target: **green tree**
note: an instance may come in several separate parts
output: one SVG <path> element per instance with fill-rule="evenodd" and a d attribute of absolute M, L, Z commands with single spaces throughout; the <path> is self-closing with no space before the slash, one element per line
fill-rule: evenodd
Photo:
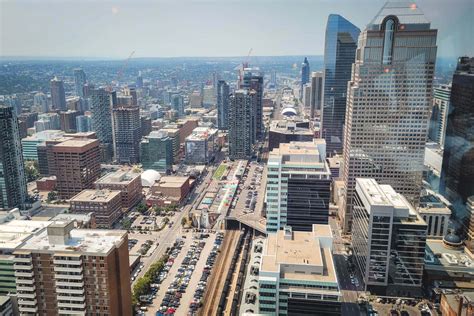
<path fill-rule="evenodd" d="M 132 223 L 129 218 L 124 218 L 122 222 L 122 229 L 129 230 L 131 227 Z"/>
<path fill-rule="evenodd" d="M 142 214 L 146 212 L 147 210 L 148 212 L 148 208 L 142 201 L 137 207 L 137 211 L 141 213 Z"/>
<path fill-rule="evenodd" d="M 27 181 L 29 182 L 34 181 L 38 179 L 40 175 L 38 169 L 38 164 L 36 161 L 30 160 L 25 162 L 25 173 L 27 177 Z"/>
<path fill-rule="evenodd" d="M 55 191 L 51 191 L 50 193 L 49 191 L 47 198 L 47 202 L 49 202 L 53 201 L 57 199 L 57 192 Z"/>
<path fill-rule="evenodd" d="M 140 278 L 136 281 L 136 282 L 133 288 L 133 298 L 138 301 L 140 296 L 145 295 L 150 291 L 151 278 L 145 276 Z"/>
<path fill-rule="evenodd" d="M 181 225 L 183 226 L 187 225 L 187 223 L 188 221 L 186 217 L 183 217 L 181 221 Z"/>

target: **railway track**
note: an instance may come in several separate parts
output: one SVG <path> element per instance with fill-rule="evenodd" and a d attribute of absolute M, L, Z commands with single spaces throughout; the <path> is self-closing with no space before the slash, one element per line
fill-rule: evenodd
<path fill-rule="evenodd" d="M 223 244 L 221 248 L 222 250 L 219 254 L 216 261 L 216 265 L 212 271 L 210 279 L 207 286 L 207 290 L 204 296 L 204 304 L 198 313 L 198 315 L 205 316 L 216 315 L 219 302 L 229 266 L 232 260 L 233 254 L 240 232 L 232 230 L 227 232 Z"/>

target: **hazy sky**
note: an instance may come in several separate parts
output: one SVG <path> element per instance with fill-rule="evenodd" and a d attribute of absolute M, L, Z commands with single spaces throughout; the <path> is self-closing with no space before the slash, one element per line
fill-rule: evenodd
<path fill-rule="evenodd" d="M 253 55 L 323 55 L 325 27 L 328 14 L 335 13 L 342 15 L 362 29 L 376 14 L 385 2 L 384 0 L 200 0 L 193 1 L 167 0 L 146 1 L 142 0 L 120 1 L 74 0 L 0 0 L 0 56 L 97 57 L 126 58 L 133 50 L 136 57 L 221 56 L 243 56 L 253 47 Z M 419 0 L 417 2 L 434 27 L 438 28 L 438 55 L 453 57 L 465 54 L 474 55 L 474 0 Z"/>

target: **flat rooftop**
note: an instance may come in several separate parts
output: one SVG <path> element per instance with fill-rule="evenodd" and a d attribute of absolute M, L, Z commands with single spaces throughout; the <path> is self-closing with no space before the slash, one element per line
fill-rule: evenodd
<path fill-rule="evenodd" d="M 0 225 L 0 248 L 5 249 L 14 249 L 20 246 L 34 234 L 49 226 L 53 222 L 45 221 L 40 221 L 18 220 L 14 220 Z"/>
<path fill-rule="evenodd" d="M 112 172 L 107 174 L 96 181 L 97 184 L 127 184 L 140 177 L 141 176 L 141 172 L 134 171 L 134 170 L 130 168 L 131 169 L 123 169 Z"/>
<path fill-rule="evenodd" d="M 98 144 L 98 139 L 80 138 L 69 138 L 64 141 L 53 146 L 56 148 L 80 148 L 84 147 L 89 146 L 97 142 Z"/>
<path fill-rule="evenodd" d="M 182 186 L 188 181 L 189 177 L 171 176 L 163 176 L 155 183 L 160 187 L 180 187 Z"/>
<path fill-rule="evenodd" d="M 332 250 L 328 243 L 332 243 L 332 233 L 329 225 L 318 225 L 314 224 L 312 232 L 292 231 L 292 238 L 285 237 L 285 231 L 281 230 L 274 234 L 269 234 L 267 238 L 262 257 L 261 271 L 270 272 L 279 272 L 282 278 L 288 279 L 331 282 L 337 282 L 334 265 L 332 258 Z M 282 265 L 309 266 L 322 271 L 322 273 L 303 273 L 289 272 L 293 270 L 289 268 L 282 268 Z"/>
<path fill-rule="evenodd" d="M 118 230 L 103 230 L 81 229 L 73 229 L 70 233 L 70 239 L 64 244 L 51 244 L 46 230 L 28 240 L 24 245 L 20 247 L 20 250 L 26 250 L 44 252 L 77 252 L 89 254 L 107 254 L 126 237 L 127 233 L 126 231 Z"/>
<path fill-rule="evenodd" d="M 70 202 L 97 202 L 95 203 L 109 202 L 115 198 L 116 196 L 120 196 L 121 192 L 120 191 L 112 190 L 84 190 L 78 194 L 72 198 L 71 198 Z"/>
<path fill-rule="evenodd" d="M 443 240 L 435 239 L 426 239 L 426 245 L 425 266 L 443 266 L 449 269 L 454 269 L 469 270 L 474 271 L 474 256 L 467 251 L 466 252 L 464 247 L 456 249 L 446 247 Z"/>

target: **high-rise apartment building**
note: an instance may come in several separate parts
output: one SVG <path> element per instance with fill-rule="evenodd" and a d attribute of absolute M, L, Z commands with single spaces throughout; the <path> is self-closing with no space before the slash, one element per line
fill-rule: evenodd
<path fill-rule="evenodd" d="M 264 243 L 259 268 L 258 288 L 259 313 L 265 315 L 341 315 L 341 309 L 342 295 L 340 291 L 332 252 L 333 242 L 333 236 L 329 225 L 320 225 L 314 224 L 308 232 L 292 231 L 290 226 L 274 234 L 269 234 Z"/>
<path fill-rule="evenodd" d="M 128 243 L 127 232 L 118 230 L 106 230 L 74 229 L 74 222 L 59 221 L 52 224 L 27 240 L 13 252 L 19 312 L 22 315 L 116 315 L 132 316 L 132 311 Z"/>
<path fill-rule="evenodd" d="M 447 119 L 446 133 L 440 183 L 440 193 L 447 197 L 453 205 L 454 209 L 454 216 L 461 219 L 465 214 L 465 204 L 469 196 L 474 195 L 474 138 L 472 134 L 472 129 L 474 125 L 474 57 L 459 57 L 457 68 L 453 76 L 451 92 L 451 100 L 449 113 Z"/>
<path fill-rule="evenodd" d="M 343 136 L 345 120 L 347 85 L 351 78 L 351 70 L 356 56 L 357 42 L 360 31 L 357 27 L 340 15 L 331 14 L 328 18 L 325 37 L 324 66 L 324 88 L 322 114 L 322 135 L 325 139 L 327 144 L 327 153 L 329 156 L 342 153 L 343 143 Z"/>
<path fill-rule="evenodd" d="M 264 129 L 263 122 L 263 102 L 264 86 L 263 75 L 258 68 L 245 68 L 243 71 L 243 77 L 240 86 L 241 89 L 247 89 L 250 93 L 253 89 L 255 92 L 255 103 L 254 110 L 256 134 L 257 139 L 262 138 Z"/>
<path fill-rule="evenodd" d="M 27 194 L 26 177 L 24 171 L 24 164 L 17 117 L 12 107 L 0 105 L 0 209 L 9 209 L 17 207 L 22 207 L 27 198 Z"/>
<path fill-rule="evenodd" d="M 323 87 L 324 73 L 319 71 L 320 72 L 312 72 L 311 77 L 311 85 L 310 108 L 310 118 L 315 118 L 316 112 L 316 111 L 320 111 L 321 113 L 322 107 L 322 101 Z"/>
<path fill-rule="evenodd" d="M 311 83 L 308 83 L 303 86 L 302 99 L 302 103 L 304 106 L 304 107 L 309 109 L 311 105 Z"/>
<path fill-rule="evenodd" d="M 449 109 L 451 90 L 451 85 L 441 85 L 433 89 L 433 103 L 431 116 L 429 128 L 429 138 L 436 143 L 442 148 L 444 147 L 444 143 L 446 132 L 447 117 Z"/>
<path fill-rule="evenodd" d="M 255 109 L 257 95 L 255 91 L 242 90 L 236 90 L 229 98 L 229 118 L 228 122 L 229 134 L 229 157 L 232 159 L 247 159 L 251 157 L 253 152 L 253 145 L 255 141 L 256 130 Z"/>
<path fill-rule="evenodd" d="M 69 110 L 67 111 L 61 112 L 59 113 L 60 121 L 60 129 L 68 133 L 73 133 L 77 131 L 76 120 L 76 119 L 80 114 L 80 112 L 75 110 Z"/>
<path fill-rule="evenodd" d="M 291 226 L 294 231 L 311 231 L 313 224 L 328 224 L 331 177 L 331 172 L 326 161 L 325 143 L 324 139 L 316 139 L 311 142 L 292 142 L 288 144 L 282 144 L 270 152 L 267 165 L 268 171 L 266 189 L 267 217 L 267 225 L 266 229 L 268 233 L 275 232 L 287 226 Z"/>
<path fill-rule="evenodd" d="M 178 117 L 184 116 L 184 98 L 181 94 L 177 93 L 173 94 L 172 94 L 170 98 L 171 100 L 171 108 L 177 112 Z"/>
<path fill-rule="evenodd" d="M 310 82 L 310 66 L 306 56 L 301 66 L 301 75 L 300 92 L 300 96 L 299 94 L 300 100 L 302 100 L 304 99 L 304 85 Z"/>
<path fill-rule="evenodd" d="M 222 80 L 218 80 L 217 85 L 217 116 L 218 114 L 217 120 L 218 130 L 228 130 L 228 117 L 229 103 L 229 99 L 230 91 L 229 86 L 226 81 Z"/>
<path fill-rule="evenodd" d="M 173 162 L 173 148 L 172 139 L 169 137 L 167 132 L 159 130 L 161 131 L 153 131 L 141 141 L 140 148 L 141 146 L 141 162 L 144 170 L 151 169 L 161 172 L 166 172 L 171 170 Z M 178 143 L 179 146 L 179 140 Z"/>
<path fill-rule="evenodd" d="M 90 90 L 90 107 L 92 123 L 92 130 L 96 132 L 97 137 L 101 144 L 101 153 L 103 161 L 110 161 L 113 155 L 113 138 L 112 115 L 112 109 L 116 106 L 117 102 L 116 92 L 114 91 L 110 92 L 102 88 Z"/>
<path fill-rule="evenodd" d="M 79 132 L 88 132 L 92 131 L 92 120 L 90 116 L 82 115 L 76 117 L 76 131 Z"/>
<path fill-rule="evenodd" d="M 51 92 L 52 110 L 58 111 L 66 111 L 67 107 L 65 93 L 63 81 L 59 79 L 55 76 L 50 82 Z"/>
<path fill-rule="evenodd" d="M 346 189 L 346 208 L 340 214 L 345 232 L 350 231 L 352 206 L 356 178 L 373 178 L 381 184 L 389 184 L 416 206 L 419 200 L 423 176 L 425 146 L 427 137 L 429 116 L 432 103 L 432 88 L 437 48 L 436 44 L 437 30 L 431 29 L 430 24 L 419 8 L 406 3 L 397 3 L 387 2 L 359 37 L 359 43 L 351 80 L 348 85 L 347 107 L 344 140 L 344 160 L 342 176 Z"/>
<path fill-rule="evenodd" d="M 412 297 L 421 295 L 421 291 L 424 263 L 427 228 L 426 224 L 410 203 L 401 195 L 395 192 L 390 185 L 380 185 L 373 179 L 359 177 L 356 181 L 356 191 L 354 195 L 354 208 L 352 238 L 353 252 L 356 266 L 362 276 L 365 290 L 380 295 Z"/>
<path fill-rule="evenodd" d="M 137 88 L 141 89 L 142 87 L 143 89 L 143 79 L 141 71 L 139 71 L 136 81 L 136 84 Z"/>
<path fill-rule="evenodd" d="M 43 113 L 47 113 L 49 110 L 48 98 L 47 97 L 44 93 L 40 92 L 39 92 L 34 95 L 34 101 L 33 103 L 37 111 Z"/>
<path fill-rule="evenodd" d="M 49 147 L 48 162 L 49 175 L 55 175 L 57 179 L 56 189 L 60 198 L 64 199 L 68 199 L 85 189 L 94 187 L 94 181 L 98 179 L 100 175 L 100 156 L 99 141 L 96 139 L 69 139 Z"/>
<path fill-rule="evenodd" d="M 139 107 L 134 106 L 132 107 L 125 107 L 121 106 L 113 109 L 114 144 L 115 160 L 121 164 L 135 164 L 139 162 L 140 146 L 141 137 L 140 114 Z"/>
<path fill-rule="evenodd" d="M 74 75 L 75 93 L 76 95 L 82 98 L 84 98 L 84 92 L 83 88 L 85 83 L 86 83 L 86 75 L 82 68 L 76 68 L 78 69 L 74 69 Z"/>

